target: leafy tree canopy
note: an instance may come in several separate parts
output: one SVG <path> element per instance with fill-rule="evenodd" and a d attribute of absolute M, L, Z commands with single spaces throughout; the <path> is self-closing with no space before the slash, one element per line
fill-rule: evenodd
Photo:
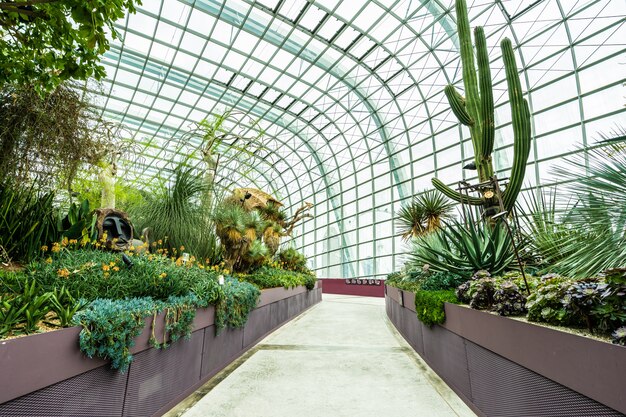
<path fill-rule="evenodd" d="M 99 64 L 99 57 L 109 49 L 108 32 L 115 39 L 118 35 L 113 26 L 114 21 L 125 16 L 126 12 L 135 12 L 135 5 L 141 4 L 141 0 L 32 0 L 0 1 L 0 86 L 8 84 L 33 85 L 39 93 L 49 92 L 63 81 L 69 79 L 86 79 L 90 76 L 100 80 L 105 74 L 104 67 Z"/>

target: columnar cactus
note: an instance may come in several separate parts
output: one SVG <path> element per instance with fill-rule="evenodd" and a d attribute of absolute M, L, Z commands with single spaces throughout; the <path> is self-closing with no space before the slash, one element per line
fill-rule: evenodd
<path fill-rule="evenodd" d="M 493 91 L 485 35 L 482 27 L 476 27 L 474 31 L 478 71 L 477 75 L 466 4 L 466 0 L 456 0 L 457 26 L 461 52 L 462 71 L 466 97 L 464 97 L 451 85 L 446 86 L 444 91 L 454 113 L 461 123 L 469 127 L 475 156 L 475 164 L 480 182 L 488 182 L 493 176 L 492 155 L 495 135 Z M 502 194 L 502 202 L 505 210 L 510 210 L 513 206 L 521 188 L 531 144 L 530 113 L 527 101 L 523 98 L 521 86 L 511 42 L 508 38 L 504 38 L 501 44 L 512 116 L 512 122 L 514 133 L 514 159 L 508 185 Z M 468 204 L 490 207 L 499 205 L 493 190 L 485 190 L 483 197 L 468 196 L 451 189 L 435 177 L 431 180 L 435 187 L 451 199 Z"/>

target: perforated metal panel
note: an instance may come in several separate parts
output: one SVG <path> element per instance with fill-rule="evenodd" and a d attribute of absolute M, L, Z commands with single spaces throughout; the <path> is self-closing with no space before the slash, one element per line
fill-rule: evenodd
<path fill-rule="evenodd" d="M 244 329 L 224 329 L 216 336 L 214 325 L 206 329 L 204 337 L 204 350 L 202 354 L 202 370 L 201 375 L 203 377 L 216 372 L 238 356 L 244 347 Z"/>
<path fill-rule="evenodd" d="M 270 305 L 270 318 L 271 330 L 277 327 L 281 324 L 288 320 L 288 309 L 287 300 L 280 300 Z"/>
<path fill-rule="evenodd" d="M 87 372 L 0 405 L 0 417 L 47 417 L 58 416 L 105 417 L 122 416 L 122 411 L 127 375 L 111 370 L 106 366 Z M 2 374 L 2 378 L 11 377 Z"/>
<path fill-rule="evenodd" d="M 159 409 L 178 396 L 189 387 L 200 380 L 202 350 L 204 330 L 193 333 L 191 339 L 178 341 L 165 350 L 149 349 L 136 355 L 129 371 L 128 387 L 124 409 L 124 416 L 134 417 L 151 416 Z"/>
<path fill-rule="evenodd" d="M 388 315 L 391 321 L 413 347 L 445 381 L 461 393 L 487 417 L 617 417 L 623 414 L 534 372 L 451 332 L 440 326 L 429 328 L 420 323 L 414 312 L 403 307 L 387 296 L 386 303 Z M 422 340 L 416 343 L 414 339 L 417 334 Z M 423 343 L 423 352 L 416 347 Z"/>
<path fill-rule="evenodd" d="M 464 339 L 457 335 L 439 326 L 434 326 L 430 328 L 423 326 L 422 331 L 424 347 L 424 354 L 429 364 L 435 368 L 437 372 L 445 380 L 452 384 L 466 396 L 471 397 L 470 377 L 468 372 L 465 348 Z"/>
<path fill-rule="evenodd" d="M 466 341 L 467 354 L 472 382 L 473 401 L 488 417 L 613 417 L 624 415 L 523 367 L 471 342 Z"/>

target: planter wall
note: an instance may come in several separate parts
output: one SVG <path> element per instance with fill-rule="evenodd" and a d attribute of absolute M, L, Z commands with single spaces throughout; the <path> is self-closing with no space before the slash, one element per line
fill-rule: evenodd
<path fill-rule="evenodd" d="M 626 348 L 619 346 L 451 304 L 445 304 L 446 322 L 440 326 L 427 327 L 418 320 L 415 311 L 414 294 L 386 286 L 386 308 L 388 317 L 407 341 L 429 365 L 478 415 L 490 417 L 503 416 L 545 417 L 554 416 L 582 416 L 587 417 L 624 416 L 626 412 Z"/>
<path fill-rule="evenodd" d="M 165 350 L 153 349 L 148 343 L 152 318 L 146 319 L 146 326 L 132 350 L 134 359 L 126 373 L 111 370 L 107 362 L 99 359 L 87 359 L 78 348 L 78 335 L 81 329 L 76 327 L 10 340 L 0 341 L 0 416 L 133 416 L 155 416 L 162 415 L 272 331 L 321 300 L 321 285 L 316 285 L 315 289 L 309 291 L 302 287 L 287 290 L 282 288 L 263 290 L 257 307 L 252 311 L 244 329 L 225 329 L 216 337 L 213 308 L 198 310 L 190 340 L 178 340 Z M 156 335 L 162 334 L 163 320 L 157 320 Z"/>
<path fill-rule="evenodd" d="M 359 279 L 327 278 L 325 279 L 320 279 L 323 283 L 323 292 L 330 294 L 349 295 L 375 297 L 384 297 L 384 280 L 364 279 Z"/>

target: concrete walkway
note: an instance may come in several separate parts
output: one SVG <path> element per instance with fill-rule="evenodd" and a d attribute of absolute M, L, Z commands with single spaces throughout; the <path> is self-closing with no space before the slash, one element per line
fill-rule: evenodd
<path fill-rule="evenodd" d="M 467 406 L 427 366 L 395 330 L 386 318 L 383 299 L 323 294 L 323 301 L 275 332 L 174 409 L 166 416 L 203 417 L 281 417 L 362 416 L 383 417 L 387 416 L 436 417 L 474 416 Z"/>

